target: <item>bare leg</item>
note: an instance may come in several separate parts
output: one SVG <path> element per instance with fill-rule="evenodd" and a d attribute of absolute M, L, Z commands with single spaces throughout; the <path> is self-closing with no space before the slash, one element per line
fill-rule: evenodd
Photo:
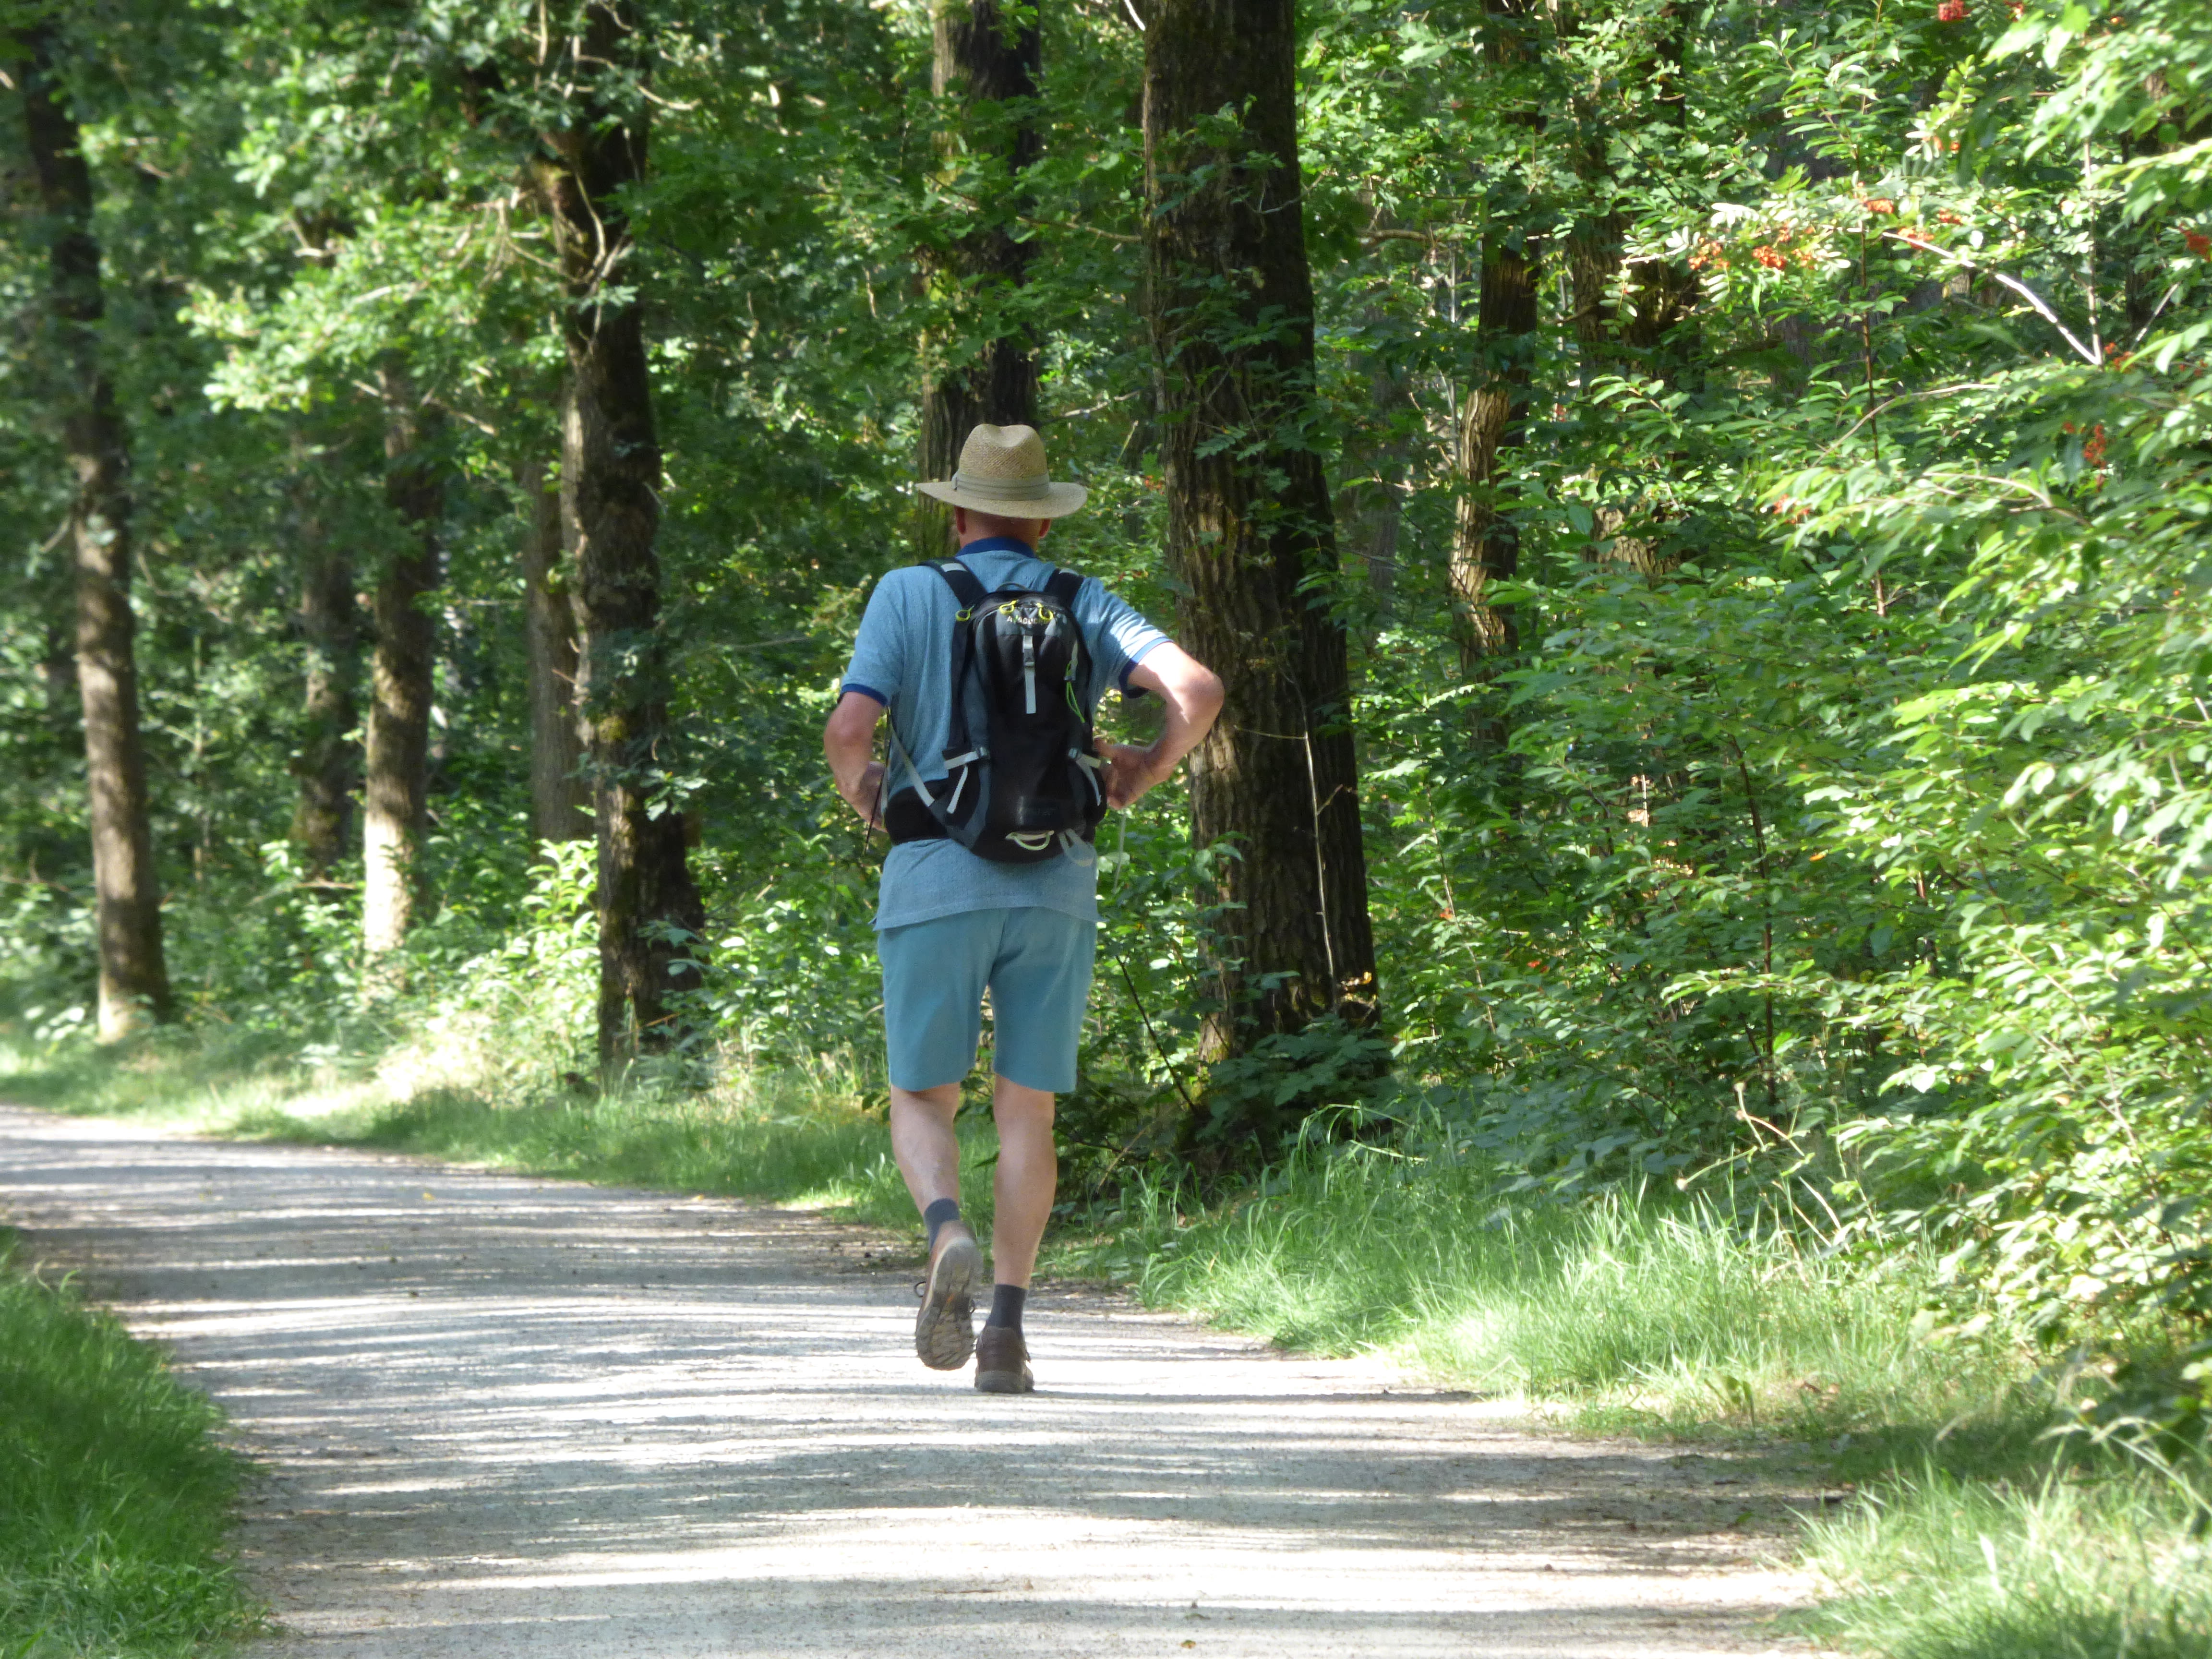
<path fill-rule="evenodd" d="M 893 1155 L 918 1210 L 925 1210 L 936 1200 L 959 1197 L 959 1149 L 953 1125 L 959 1103 L 960 1085 L 957 1082 L 920 1091 L 890 1089 L 890 1125 Z M 939 1234 L 940 1244 L 951 1231 L 951 1224 Z"/>
<path fill-rule="evenodd" d="M 1022 1085 L 1000 1076 L 994 1078 L 994 1110 L 1000 1134 L 1000 1154 L 994 1177 L 995 1213 L 993 1255 L 994 1279 L 998 1283 L 1028 1287 L 1041 1240 L 1055 1199 L 1057 1168 L 1054 1136 L 1054 1094 Z"/>

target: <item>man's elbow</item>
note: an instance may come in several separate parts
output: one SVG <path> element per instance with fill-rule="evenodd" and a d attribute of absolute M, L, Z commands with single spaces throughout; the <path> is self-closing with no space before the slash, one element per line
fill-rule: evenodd
<path fill-rule="evenodd" d="M 1209 669 L 1170 643 L 1154 653 L 1128 676 L 1131 685 L 1160 696 L 1181 720 L 1203 728 L 1218 714 L 1226 696 L 1222 680 Z"/>
<path fill-rule="evenodd" d="M 1178 687 L 1179 701 L 1191 722 L 1200 728 L 1210 726 L 1219 713 L 1225 699 L 1225 689 L 1219 677 L 1204 665 L 1193 662 Z"/>
<path fill-rule="evenodd" d="M 1198 671 L 1198 682 L 1194 690 L 1194 701 L 1205 720 L 1210 723 L 1219 713 L 1225 701 L 1225 687 L 1221 678 L 1210 669 L 1200 666 Z"/>

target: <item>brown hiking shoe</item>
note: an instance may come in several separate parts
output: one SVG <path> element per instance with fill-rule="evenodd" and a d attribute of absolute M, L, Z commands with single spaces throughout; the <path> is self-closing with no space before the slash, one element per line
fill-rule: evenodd
<path fill-rule="evenodd" d="M 975 1346 L 971 1289 L 981 1272 L 982 1253 L 971 1233 L 963 1232 L 948 1237 L 932 1264 L 927 1279 L 916 1287 L 922 1298 L 915 1325 L 915 1351 L 924 1364 L 938 1370 L 957 1370 L 965 1364 Z"/>
<path fill-rule="evenodd" d="M 980 1391 L 1006 1394 L 1027 1394 L 1034 1391 L 1034 1381 L 1022 1333 L 1009 1328 L 985 1325 L 974 1344 L 976 1360 L 975 1386 Z"/>

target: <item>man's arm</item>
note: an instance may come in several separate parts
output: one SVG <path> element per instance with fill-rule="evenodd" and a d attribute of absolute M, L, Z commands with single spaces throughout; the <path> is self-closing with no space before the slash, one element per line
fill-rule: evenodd
<path fill-rule="evenodd" d="M 876 699 L 859 691 L 846 691 L 830 716 L 823 731 L 824 750 L 839 793 L 871 828 L 882 828 L 878 806 L 884 769 L 883 764 L 872 758 L 875 731 L 885 708 Z"/>
<path fill-rule="evenodd" d="M 1111 744 L 1105 746 L 1107 797 L 1111 806 L 1126 809 L 1171 774 L 1177 763 L 1204 738 L 1219 713 L 1224 691 L 1218 678 L 1170 641 L 1154 647 L 1127 675 L 1128 683 L 1159 696 L 1165 710 L 1165 725 L 1159 738 L 1145 747 Z"/>

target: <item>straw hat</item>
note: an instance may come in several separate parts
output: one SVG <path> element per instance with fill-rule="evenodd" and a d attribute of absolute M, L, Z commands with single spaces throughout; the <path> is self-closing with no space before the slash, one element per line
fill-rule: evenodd
<path fill-rule="evenodd" d="M 949 505 L 1010 519 L 1051 519 L 1073 513 L 1085 504 L 1088 491 L 1083 485 L 1049 481 L 1044 447 L 1038 434 L 1028 425 L 998 426 L 981 423 L 965 440 L 954 477 L 949 482 L 921 482 L 915 488 Z"/>

